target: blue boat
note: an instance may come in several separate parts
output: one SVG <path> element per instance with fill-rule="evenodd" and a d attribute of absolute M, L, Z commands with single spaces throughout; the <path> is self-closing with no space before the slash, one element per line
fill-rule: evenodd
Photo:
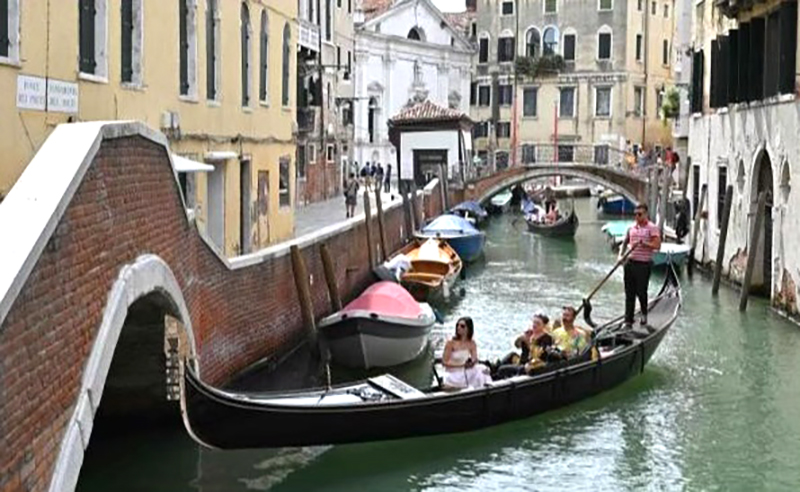
<path fill-rule="evenodd" d="M 474 261 L 481 256 L 485 242 L 485 234 L 477 229 L 468 221 L 462 217 L 450 214 L 445 214 L 436 218 L 415 235 L 420 238 L 430 238 L 434 237 L 445 239 L 456 252 L 463 261 L 468 262 Z"/>
<path fill-rule="evenodd" d="M 636 204 L 624 196 L 611 194 L 613 195 L 605 195 L 600 198 L 598 202 L 598 207 L 602 208 L 602 212 L 605 214 L 616 215 L 632 215 Z"/>
<path fill-rule="evenodd" d="M 481 224 L 488 216 L 487 211 L 476 201 L 470 201 L 463 202 L 453 207 L 449 212 L 449 213 L 460 216 L 466 219 L 471 223 L 475 225 Z"/>

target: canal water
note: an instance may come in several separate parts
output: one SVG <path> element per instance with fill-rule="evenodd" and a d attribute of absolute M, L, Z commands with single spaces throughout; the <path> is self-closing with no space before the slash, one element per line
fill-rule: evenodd
<path fill-rule="evenodd" d="M 717 299 L 710 296 L 710 281 L 697 275 L 691 280 L 683 273 L 684 310 L 642 375 L 611 391 L 578 404 L 529 419 L 471 433 L 362 444 L 269 450 L 213 451 L 195 446 L 182 428 L 93 437 L 80 478 L 79 491 L 263 491 L 286 492 L 333 491 L 442 491 L 623 490 L 800 491 L 800 328 L 771 313 L 765 300 L 751 299 L 747 313 L 738 313 L 736 292 L 723 287 Z M 434 334 L 434 353 L 452 333 L 457 316 L 473 316 L 480 358 L 501 356 L 537 309 L 556 317 L 562 305 L 578 303 L 615 262 L 590 199 L 577 201 L 581 225 L 574 241 L 536 237 L 524 231 L 524 223 L 511 215 L 493 219 L 487 226 L 486 259 L 468 268 L 461 295 L 444 308 L 445 322 Z M 594 299 L 594 318 L 599 321 L 622 313 L 623 303 L 622 277 L 618 272 Z M 430 352 L 423 358 L 394 372 L 415 385 L 430 382 Z M 334 368 L 334 378 L 339 381 L 359 375 Z M 663 277 L 655 274 L 650 290 L 655 293 Z"/>

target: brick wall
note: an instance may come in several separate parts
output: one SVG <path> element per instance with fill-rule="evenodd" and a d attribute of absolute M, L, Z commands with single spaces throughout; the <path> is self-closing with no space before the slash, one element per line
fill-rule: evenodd
<path fill-rule="evenodd" d="M 304 336 L 289 254 L 273 258 L 253 266 L 232 271 L 210 250 L 186 218 L 164 147 L 141 137 L 128 137 L 104 141 L 53 235 L 0 328 L 0 491 L 46 490 L 63 435 L 78 394 L 86 358 L 90 352 L 106 305 L 108 293 L 122 266 L 149 252 L 162 257 L 171 267 L 184 294 L 194 327 L 199 359 L 205 379 L 219 385 L 251 363 L 291 347 Z M 364 222 L 326 241 L 336 262 L 338 289 L 345 300 L 370 282 Z M 302 249 L 310 273 L 314 278 L 312 294 L 316 316 L 327 314 L 330 308 L 317 244 Z M 403 210 L 398 207 L 386 213 L 386 235 L 390 251 L 400 247 Z M 379 243 L 377 222 L 374 218 L 374 247 Z"/>

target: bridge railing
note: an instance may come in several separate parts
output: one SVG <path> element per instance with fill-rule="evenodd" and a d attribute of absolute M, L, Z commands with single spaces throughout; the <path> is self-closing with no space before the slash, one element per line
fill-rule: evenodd
<path fill-rule="evenodd" d="M 551 164 L 556 163 L 586 165 L 591 165 L 612 168 L 644 178 L 646 177 L 648 167 L 656 162 L 653 158 L 637 159 L 632 152 L 624 151 L 608 145 L 567 145 L 561 144 L 556 147 L 552 144 L 535 145 L 534 153 L 523 148 L 521 161 L 522 165 Z"/>

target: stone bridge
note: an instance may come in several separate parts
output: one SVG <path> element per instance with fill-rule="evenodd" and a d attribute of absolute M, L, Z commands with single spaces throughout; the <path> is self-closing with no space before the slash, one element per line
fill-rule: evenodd
<path fill-rule="evenodd" d="M 230 259 L 221 256 L 195 226 L 185 208 L 165 137 L 139 123 L 93 123 L 60 125 L 41 148 L 0 207 L 0 360 L 0 491 L 38 491 L 69 492 L 75 488 L 99 408 L 129 409 L 127 417 L 156 410 L 177 423 L 181 421 L 177 402 L 167 401 L 166 362 L 168 342 L 177 342 L 180 353 L 196 359 L 203 379 L 220 386 L 246 367 L 275 358 L 300 344 L 305 335 L 288 247 L 298 245 L 308 267 L 315 317 L 330 312 L 327 287 L 317 245 L 325 241 L 336 263 L 336 285 L 345 302 L 368 283 L 372 274 L 366 250 L 380 247 L 376 232 L 368 244 L 364 215 L 256 253 Z M 404 243 L 404 209 L 395 202 L 385 210 L 387 248 L 393 251 Z M 167 326 L 175 327 L 176 337 L 167 336 Z"/>
<path fill-rule="evenodd" d="M 552 162 L 554 163 L 540 163 L 508 168 L 468 183 L 464 191 L 464 200 L 474 200 L 484 203 L 498 193 L 513 186 L 533 179 L 557 176 L 577 178 L 595 183 L 622 195 L 636 203 L 647 202 L 649 187 L 648 180 L 644 176 L 624 170 L 616 165 L 608 165 Z"/>

